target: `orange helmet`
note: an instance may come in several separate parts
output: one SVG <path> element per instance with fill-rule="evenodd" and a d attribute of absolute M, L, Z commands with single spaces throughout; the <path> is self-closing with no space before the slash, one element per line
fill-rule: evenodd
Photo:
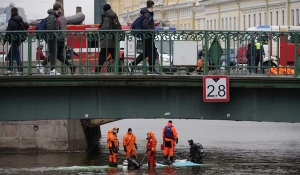
<path fill-rule="evenodd" d="M 154 132 L 152 131 L 151 131 L 146 134 L 149 134 L 150 138 L 154 138 L 155 136 Z"/>

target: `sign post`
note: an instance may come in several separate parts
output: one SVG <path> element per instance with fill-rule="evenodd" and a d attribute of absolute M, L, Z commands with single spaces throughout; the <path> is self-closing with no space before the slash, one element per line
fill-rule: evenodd
<path fill-rule="evenodd" d="M 210 76 L 212 75 L 208 76 L 204 76 L 203 79 L 203 98 L 204 102 L 228 102 L 229 100 L 230 95 L 229 92 L 229 76 L 217 75 Z"/>

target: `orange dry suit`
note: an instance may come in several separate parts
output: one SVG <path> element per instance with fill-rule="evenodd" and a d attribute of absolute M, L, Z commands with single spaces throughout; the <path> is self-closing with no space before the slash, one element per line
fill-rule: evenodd
<path fill-rule="evenodd" d="M 117 155 L 119 148 L 119 142 L 117 138 L 117 133 L 114 133 L 113 130 L 109 130 L 108 132 L 107 139 L 107 147 L 108 147 L 110 152 L 109 159 L 109 166 L 117 167 L 115 166 L 117 166 Z"/>
<path fill-rule="evenodd" d="M 130 158 L 132 154 L 136 155 L 136 151 L 137 147 L 136 142 L 136 136 L 132 133 L 126 133 L 123 137 L 123 142 L 124 150 L 126 153 L 126 158 L 128 159 Z"/>
<path fill-rule="evenodd" d="M 156 167 L 156 159 L 155 161 L 156 149 L 157 141 L 155 137 L 154 132 L 150 131 L 148 134 L 151 136 L 147 138 L 147 140 L 146 147 L 147 151 L 148 167 Z"/>
<path fill-rule="evenodd" d="M 172 121 L 169 121 L 167 125 L 163 128 L 162 137 L 164 141 L 164 159 L 167 160 L 169 155 L 170 157 L 170 161 L 173 162 L 174 150 L 175 146 L 175 142 L 178 143 L 178 135 L 176 129 L 172 124 Z"/>

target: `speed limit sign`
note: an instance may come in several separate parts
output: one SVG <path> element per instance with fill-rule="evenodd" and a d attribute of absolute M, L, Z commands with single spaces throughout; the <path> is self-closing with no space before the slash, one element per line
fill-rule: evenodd
<path fill-rule="evenodd" d="M 203 79 L 203 98 L 204 102 L 228 102 L 229 100 L 229 76 L 221 76 L 215 75 L 217 76 L 204 76 Z"/>

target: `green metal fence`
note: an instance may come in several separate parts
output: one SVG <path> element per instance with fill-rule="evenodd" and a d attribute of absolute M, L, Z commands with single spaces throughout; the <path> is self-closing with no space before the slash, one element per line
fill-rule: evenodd
<path fill-rule="evenodd" d="M 109 31 L 89 30 L 81 31 L 70 30 L 66 31 L 54 31 L 0 32 L 0 74 L 7 74 L 7 70 L 11 70 L 10 75 L 43 75 L 51 74 L 51 70 L 55 69 L 61 75 L 76 74 L 80 75 L 87 74 L 106 75 L 104 74 L 125 75 L 166 74 L 198 76 L 199 75 L 208 75 L 212 74 L 216 75 L 245 76 L 287 76 L 298 77 L 300 48 L 299 41 L 299 32 L 277 31 L 259 31 L 255 32 L 245 31 L 201 31 L 181 30 L 173 31 L 169 30 L 143 31 L 132 31 L 128 30 L 118 31 Z M 174 42 L 192 41 L 197 42 L 198 47 L 194 54 L 186 53 L 194 64 L 188 65 L 174 65 Z M 42 60 L 37 48 L 42 44 L 44 46 L 43 50 L 46 60 Z M 66 43 L 80 56 L 78 57 L 72 52 L 66 52 Z M 20 62 L 18 62 L 18 54 L 16 50 L 20 50 Z M 184 47 L 180 52 L 185 52 Z M 105 56 L 99 57 L 99 53 Z M 201 51 L 200 57 L 197 55 Z M 137 60 L 142 60 L 138 64 Z M 252 47 L 247 44 L 251 43 Z M 59 60 L 63 60 L 62 64 Z"/>

